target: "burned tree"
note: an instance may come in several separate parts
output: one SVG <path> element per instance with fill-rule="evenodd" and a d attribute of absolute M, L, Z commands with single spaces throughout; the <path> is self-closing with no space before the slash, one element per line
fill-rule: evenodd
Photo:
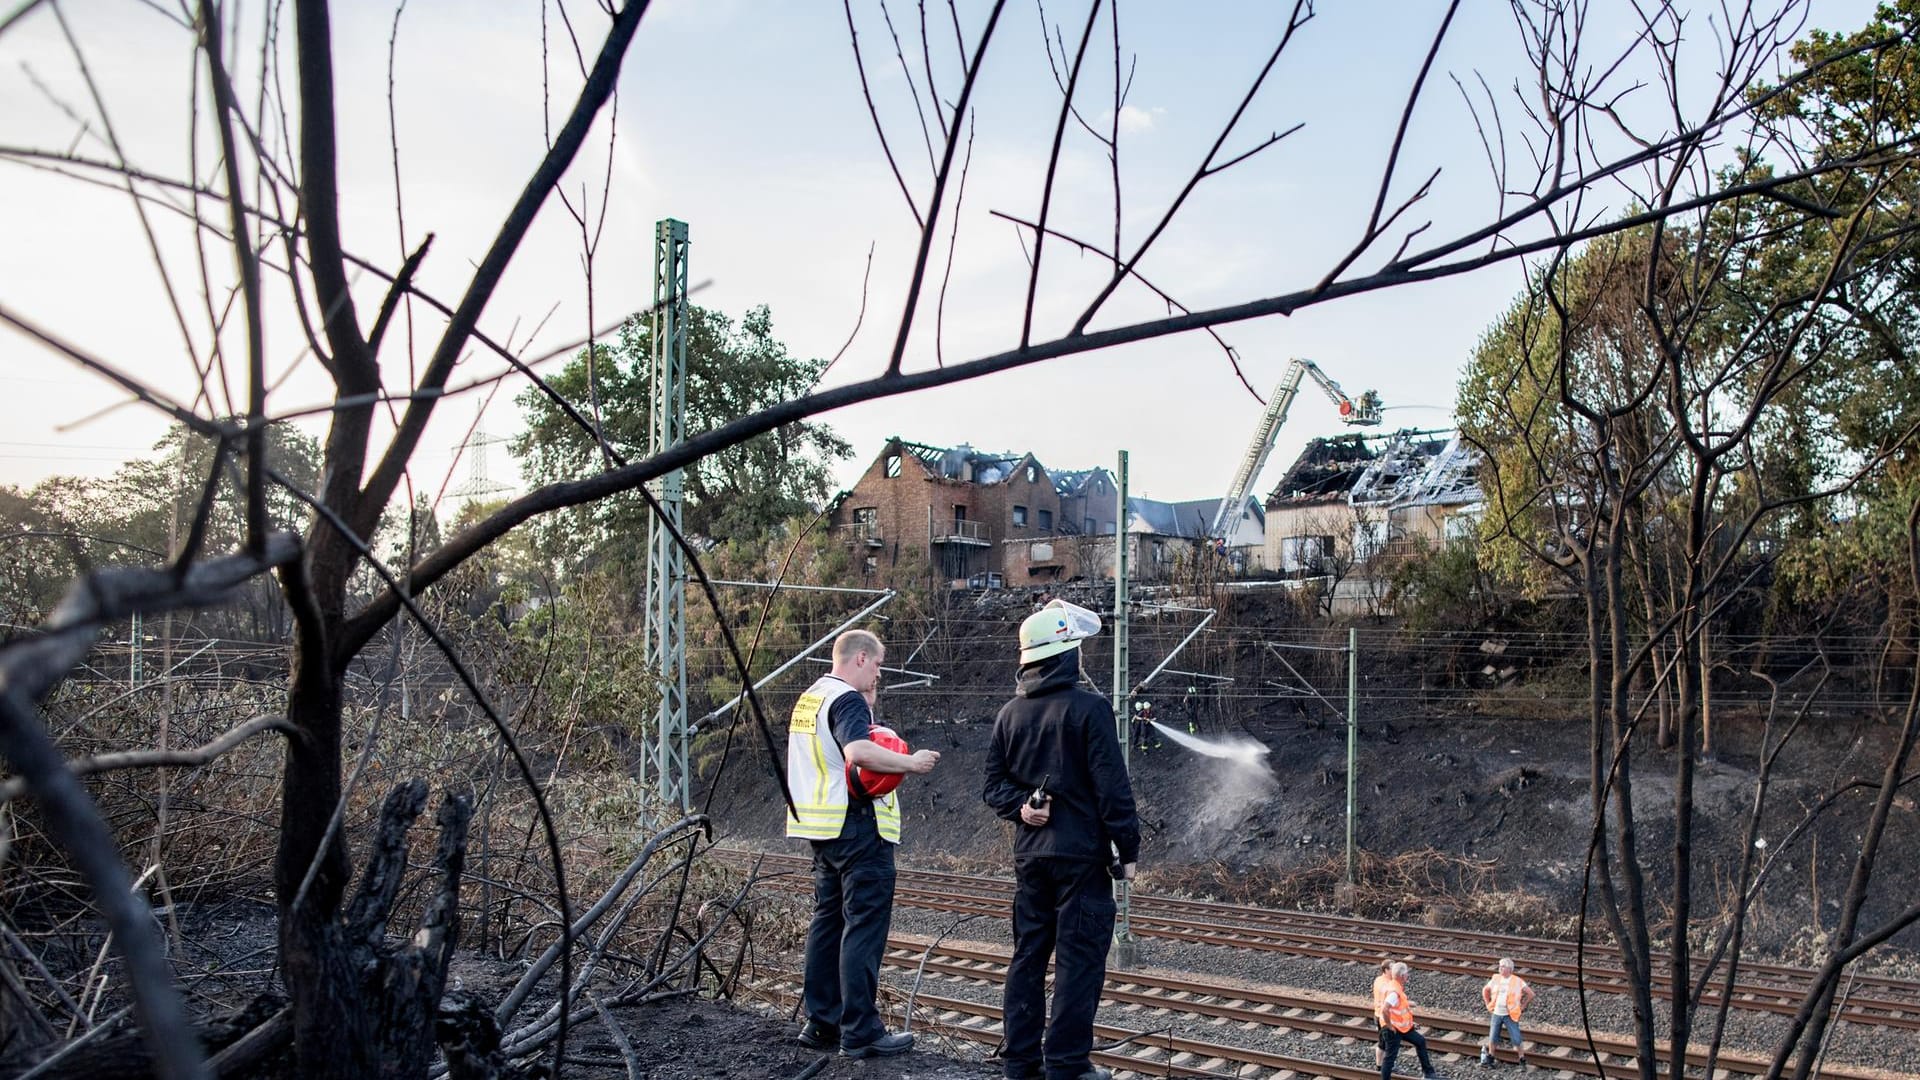
<path fill-rule="evenodd" d="M 1778 848 L 1762 851 L 1771 765 L 1806 722 L 1823 678 L 1814 666 L 1769 675 L 1763 654 L 1747 661 L 1792 717 L 1765 725 L 1743 848 L 1730 854 L 1737 871 L 1732 912 L 1703 911 L 1694 874 L 1704 855 L 1694 793 L 1701 761 L 1714 752 L 1711 681 L 1727 664 L 1712 652 L 1713 630 L 1734 597 L 1771 566 L 1768 543 L 1797 518 L 1817 517 L 1912 454 L 1920 420 L 1908 411 L 1852 453 L 1806 456 L 1804 417 L 1841 384 L 1862 378 L 1885 347 L 1894 276 L 1918 249 L 1912 203 L 1902 196 L 1915 166 L 1910 128 L 1893 119 L 1852 127 L 1841 141 L 1798 107 L 1838 76 L 1836 66 L 1878 63 L 1877 49 L 1910 49 L 1905 29 L 1886 26 L 1818 54 L 1770 88 L 1753 85 L 1789 24 L 1761 22 L 1729 42 L 1723 96 L 1743 96 L 1763 118 L 1744 140 L 1719 152 L 1701 144 L 1646 167 L 1636 188 L 1646 208 L 1608 236 L 1582 236 L 1577 213 L 1555 226 L 1580 244 L 1538 265 L 1525 291 L 1487 337 L 1462 388 L 1462 421 L 1488 455 L 1489 542 L 1530 555 L 1536 572 L 1557 576 L 1582 599 L 1586 616 L 1593 827 L 1588 860 L 1589 910 L 1606 922 L 1632 984 L 1641 1077 L 1661 1074 L 1656 1030 L 1671 1038 L 1664 1067 L 1677 1075 L 1705 1020 L 1699 1011 L 1708 988 L 1733 984 L 1747 914 Z M 1862 924 L 1892 799 L 1905 777 L 1917 720 L 1911 702 L 1879 780 L 1822 978 L 1776 1052 L 1772 1071 L 1803 1077 L 1817 1064 L 1840 974 L 1866 951 L 1920 917 L 1902 904 L 1871 927 Z M 1544 130 L 1574 122 L 1591 87 L 1574 51 L 1562 49 L 1563 13 L 1548 9 L 1536 26 Z M 1672 799 L 1660 806 L 1635 784 L 1638 749 L 1650 741 L 1670 753 Z M 1672 85 L 1684 18 L 1665 9 L 1644 23 Z M 1705 1041 L 1717 1055 L 1728 1005 L 1724 994 Z M 1672 987 L 1664 1023 L 1656 1015 L 1654 984 Z M 1664 867 L 1648 843 L 1669 836 Z M 1704 965 L 1694 948 L 1712 930 Z M 1822 171 L 1837 153 L 1848 167 Z"/>
<path fill-rule="evenodd" d="M 1056 32 L 1058 111 L 1032 187 L 1039 209 L 1021 230 L 1031 268 L 1022 299 L 969 318 L 1001 326 L 1003 350 L 943 363 L 945 273 L 952 268 L 975 128 L 972 100 L 1008 20 L 1004 0 L 931 22 L 922 20 L 917 65 L 896 45 L 927 154 L 925 171 L 905 165 L 878 106 L 871 114 L 914 227 L 883 359 L 869 375 L 736 417 L 649 459 L 627 460 L 598 435 L 595 373 L 589 361 L 584 403 L 551 394 L 510 339 L 481 329 L 490 305 L 546 205 L 562 192 L 582 249 L 590 314 L 598 233 L 581 185 L 589 141 L 614 132 L 607 112 L 648 3 L 607 4 L 593 26 L 561 7 L 566 45 L 542 72 L 573 86 L 519 192 L 451 298 L 420 284 L 435 238 L 407 239 L 398 258 L 371 257 L 348 233 L 387 199 L 342 186 L 341 91 L 331 7 L 322 0 L 253 7 L 204 1 L 172 18 L 197 72 L 185 109 L 193 156 L 182 174 L 149 167 L 123 153 L 104 97 L 90 94 L 103 144 L 0 146 L 3 160 L 123 191 L 137 215 L 183 217 L 206 309 L 189 317 L 157 240 L 132 239 L 157 264 L 198 384 L 184 403 L 158 390 L 152 373 L 81 348 L 35 313 L 0 305 L 0 321 L 184 425 L 212 448 L 207 491 L 229 485 L 245 499 L 245 533 L 237 554 L 207 553 L 200 521 L 146 578 L 138 605 L 99 603 L 71 625 L 54 620 L 55 654 L 21 642 L 0 653 L 8 713 L 0 745 L 28 796 L 86 823 L 86 797 L 32 720 L 33 707 L 73 664 L 72 644 L 128 612 L 204 604 L 206 575 L 273 573 L 294 622 L 280 723 L 259 728 L 286 733 L 274 881 L 295 1068 L 305 1077 L 418 1076 L 432 1058 L 444 947 L 453 941 L 464 815 L 453 802 L 443 821 L 438 898 L 426 926 L 432 955 L 388 948 L 382 913 L 394 866 L 392 837 L 377 843 L 356 902 L 344 809 L 351 782 L 342 725 L 354 664 L 405 618 L 433 646 L 537 801 L 543 784 L 516 748 L 514 725 L 419 603 L 476 557 L 534 518 L 632 491 L 706 455 L 838 407 L 961 382 L 1068 356 L 1249 320 L 1555 253 L 1616 233 L 1651 233 L 1658 253 L 1682 237 L 1711 241 L 1687 216 L 1772 210 L 1857 223 L 1836 253 L 1896 239 L 1877 211 L 1828 211 L 1821 184 L 1904 167 L 1904 148 L 1878 141 L 1769 172 L 1709 173 L 1702 147 L 1748 137 L 1758 114 L 1752 90 L 1802 5 L 1753 14 L 1723 32 L 1733 62 L 1711 95 L 1619 139 L 1607 134 L 1620 114 L 1578 56 L 1582 8 L 1519 4 L 1519 29 L 1540 67 L 1539 101 L 1488 103 L 1540 119 L 1525 163 L 1509 168 L 1488 139 L 1500 195 L 1486 217 L 1441 225 L 1413 220 L 1440 178 L 1437 170 L 1402 176 L 1415 111 L 1428 95 L 1458 4 L 1435 16 L 1420 64 L 1396 76 L 1405 96 L 1397 121 L 1372 137 L 1384 160 L 1348 246 L 1303 280 L 1260 283 L 1232 304 L 1180 309 L 1177 282 L 1145 283 L 1141 268 L 1206 181 L 1271 157 L 1312 117 L 1304 106 L 1270 125 L 1254 104 L 1276 69 L 1317 34 L 1314 6 L 1298 0 L 1269 34 L 1264 59 L 1222 105 L 1216 135 L 1139 237 L 1123 230 L 1121 128 L 1128 65 L 1118 5 L 1091 0 L 1077 36 Z M 526 379 L 601 448 L 598 472 L 542 485 L 432 542 L 386 566 L 373 543 L 383 515 L 413 504 L 409 473 L 439 405 L 507 378 Z M 1675 518 L 1691 555 L 1705 556 L 1714 492 L 1740 469 L 1756 428 L 1694 422 L 1700 391 L 1675 374 L 1692 360 L 1698 318 L 1664 304 L 1666 275 L 1657 273 L 1651 312 L 1666 329 L 1643 400 L 1665 392 L 1670 425 L 1655 435 L 1660 468 L 1691 460 L 1697 516 Z M 487 1070 L 550 1045 L 558 1067 L 568 1023 L 593 1015 L 584 993 L 607 939 L 585 949 L 576 975 L 573 942 L 616 904 L 611 890 L 576 918 L 566 897 L 562 854 L 549 820 L 544 827 L 562 935 L 493 1019 L 508 1028 L 534 984 L 558 968 L 562 995 L 546 1016 L 492 1038 L 450 1025 L 448 1057 Z M 1793 308 L 1756 321 L 1748 343 L 1717 352 L 1710 394 L 1738 382 L 1761 409 L 1794 381 L 1811 329 L 1793 323 Z M 163 1076 L 205 1076 L 150 934 L 116 933 Z M 1112 162 L 1112 236 L 1095 243 L 1066 235 L 1055 217 L 1063 147 L 1078 123 Z M 117 930 L 129 896 L 102 828 L 60 838 Z M 274 460 L 267 432 L 310 413 L 327 419 L 318 485 L 301 484 Z M 27 31 L 60 37 L 84 73 L 86 49 L 57 4 L 30 1 L 0 22 L 0 45 Z M 299 360 L 275 353 L 284 335 L 326 372 L 329 400 L 313 409 L 288 404 L 274 377 Z M 1102 255 L 1103 269 L 1081 294 L 1042 273 L 1060 243 Z M 1677 77 L 1668 6 L 1621 53 Z M 1619 685 L 1625 656 L 1605 605 L 1595 606 L 1596 690 Z M 1618 577 L 1585 526 L 1565 529 L 1594 596 Z M 1627 214 L 1598 214 L 1599 187 L 1630 175 L 1658 180 Z M 298 538 L 274 530 L 267 495 L 278 488 L 308 513 Z M 1644 491 L 1640 475 L 1602 471 L 1595 508 Z M 1137 286 L 1167 306 L 1148 319 L 1120 313 L 1114 297 Z M 456 378 L 469 352 L 497 359 L 511 375 Z M 854 58 L 864 75 L 870 54 L 851 4 L 844 6 Z M 1680 611 L 1667 636 L 1695 641 L 1702 613 Z M 1631 901 L 1617 906 L 1623 940 L 1646 937 Z M 693 854 L 697 819 L 660 834 Z M 260 50 L 257 71 L 235 73 L 241 37 Z M 115 595 L 114 577 L 84 579 L 75 595 Z M 1619 425 L 1603 407 L 1588 407 L 1604 445 Z M 419 809 L 410 785 L 391 819 L 396 831 Z M 1081 118 L 1097 99 L 1114 113 L 1104 129 Z M 1625 724 L 1616 694 L 1595 732 Z M 1710 595 L 1711 574 L 1686 579 L 1690 600 Z M 1853 262 L 1836 257 L 1833 281 L 1852 281 Z M 1596 751 L 1596 789 L 1615 780 Z M 123 768 L 166 764 L 135 755 Z"/>

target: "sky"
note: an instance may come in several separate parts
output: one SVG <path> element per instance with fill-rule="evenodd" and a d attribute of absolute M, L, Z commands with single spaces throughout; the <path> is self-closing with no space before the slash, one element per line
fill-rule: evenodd
<path fill-rule="evenodd" d="M 736 317 L 762 303 L 794 355 L 838 358 L 827 386 L 884 371 L 901 319 L 920 234 L 875 133 L 840 3 L 761 0 L 657 0 L 645 16 L 620 78 L 617 111 L 602 117 L 564 188 L 598 234 L 588 291 L 580 223 L 551 196 L 481 321 L 489 335 L 538 356 L 651 301 L 654 221 L 670 216 L 688 222 L 694 301 Z M 449 304 L 460 293 L 581 82 L 558 6 L 525 0 L 408 0 L 396 21 L 394 3 L 351 0 L 333 5 L 344 238 L 350 251 L 391 270 L 429 232 L 434 235 L 418 281 Z M 1352 0 L 1318 5 L 1224 144 L 1227 158 L 1302 124 L 1262 153 L 1195 183 L 1138 268 L 1185 306 L 1208 308 L 1298 290 L 1318 282 L 1356 242 L 1371 210 L 1406 97 L 1446 6 L 1429 0 Z M 891 435 L 935 445 L 1034 452 L 1051 469 L 1111 465 L 1127 449 L 1133 494 L 1176 501 L 1222 494 L 1263 410 L 1210 337 L 1186 333 L 826 413 L 856 452 L 836 473 L 849 485 Z M 210 249 L 205 287 L 186 218 L 156 207 L 144 225 L 117 181 L 85 183 L 0 155 L 0 305 L 184 402 L 191 400 L 234 274 L 229 251 Z M 1043 44 L 1043 26 L 1071 51 L 1087 16 L 1084 3 L 1008 3 L 973 92 L 961 205 L 945 199 L 933 266 L 904 359 L 908 371 L 990 355 L 1019 343 L 1032 238 L 991 213 L 1036 217 L 1061 100 Z M 1123 249 L 1133 253 L 1187 186 L 1277 40 L 1290 4 L 1122 2 L 1126 101 L 1119 111 Z M 1311 357 L 1351 394 L 1379 390 L 1389 427 L 1446 427 L 1457 382 L 1478 338 L 1521 286 L 1523 269 L 1512 262 L 1445 281 L 1387 290 L 1219 329 L 1264 397 L 1293 356 Z M 1380 265 L 1410 226 L 1432 222 L 1416 244 L 1464 233 L 1496 215 L 1498 191 L 1460 86 L 1492 89 L 1517 156 L 1525 55 L 1506 0 L 1463 0 L 1414 112 L 1391 191 L 1396 203 L 1438 170 L 1430 193 L 1354 272 Z M 196 103 L 191 33 L 145 2 L 105 0 L 61 6 L 125 159 L 155 176 L 217 178 L 215 132 L 188 122 Z M 0 484 L 28 486 L 54 474 L 105 475 L 161 438 L 166 420 L 26 337 L 0 325 Z M 112 157 L 106 124 L 50 4 L 0 35 L 0 145 Z M 906 183 L 924 212 L 941 133 L 924 133 L 912 97 L 928 97 L 916 4 L 862 0 L 851 8 L 873 101 Z M 519 379 L 443 401 L 411 473 L 416 491 L 473 492 L 474 456 L 458 447 L 473 424 L 500 438 L 519 428 Z M 1049 223 L 1078 238 L 1112 244 L 1113 186 L 1105 148 L 1070 124 L 1054 184 Z M 268 281 L 266 352 L 275 415 L 325 403 L 330 386 L 309 352 L 284 281 Z M 1107 279 L 1101 260 L 1048 241 L 1034 305 L 1034 340 L 1063 334 Z M 1256 491 L 1264 494 L 1308 439 L 1341 431 L 1334 408 L 1309 387 L 1296 404 Z M 1114 48 L 1103 13 L 1076 100 L 1086 120 L 1103 128 L 1113 117 Z M 257 97 L 265 5 L 232 0 L 235 77 L 250 114 Z M 417 306 L 381 353 L 390 390 L 430 353 L 437 324 Z M 1692 5 L 1684 39 L 1693 65 L 1680 97 L 1692 103 L 1710 75 L 1718 2 Z M 960 91 L 958 48 L 944 8 L 928 5 L 934 82 L 949 103 Z M 1165 305 L 1129 282 L 1095 316 L 1094 329 L 1159 317 Z M 1627 4 L 1600 4 L 1588 38 L 1609 57 L 1631 41 Z M 1867 0 L 1817 0 L 1806 25 L 1849 31 L 1871 15 Z M 1657 124 L 1662 91 L 1650 81 L 1622 101 L 1624 115 Z M 506 447 L 494 442 L 480 460 L 494 485 L 522 483 Z M 587 2 L 564 9 L 591 54 L 606 18 Z M 364 272 L 353 283 L 363 323 L 378 309 L 383 283 Z M 503 364 L 481 351 L 463 359 L 455 384 L 498 373 Z M 958 19 L 969 48 L 978 40 L 988 4 L 962 2 Z M 243 356 L 244 338 L 230 326 L 219 339 L 227 356 Z M 1604 191 L 1588 210 L 1624 205 L 1627 192 Z M 278 42 L 292 88 L 291 25 Z M 1621 88 L 1649 74 L 1629 63 L 1616 77 Z M 890 14 L 908 63 L 904 74 L 884 15 Z M 278 140 L 277 114 L 256 126 Z M 325 418 L 295 421 L 318 436 Z"/>

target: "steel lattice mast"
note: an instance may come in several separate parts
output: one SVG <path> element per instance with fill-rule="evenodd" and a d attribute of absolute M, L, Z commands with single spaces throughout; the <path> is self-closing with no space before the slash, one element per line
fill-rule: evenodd
<path fill-rule="evenodd" d="M 648 572 L 643 643 L 646 668 L 654 673 L 661 698 L 646 739 L 662 802 L 690 808 L 691 782 L 688 774 L 686 654 L 685 647 L 685 561 L 673 535 L 681 526 L 683 471 L 677 468 L 649 484 L 661 510 L 649 517 L 647 566 Z M 657 222 L 653 309 L 649 337 L 651 356 L 648 455 L 656 455 L 684 440 L 686 363 L 688 330 L 687 224 L 672 218 Z"/>

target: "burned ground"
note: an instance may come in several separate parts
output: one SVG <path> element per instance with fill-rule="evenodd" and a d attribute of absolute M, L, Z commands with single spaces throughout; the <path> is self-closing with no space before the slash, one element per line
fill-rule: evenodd
<path fill-rule="evenodd" d="M 1172 668 L 1234 678 L 1231 688 L 1187 675 L 1161 676 L 1145 693 L 1173 731 L 1259 742 L 1271 775 L 1199 757 L 1166 738 L 1132 757 L 1134 780 L 1145 829 L 1142 887 L 1149 891 L 1341 911 L 1410 922 L 1568 936 L 1577 922 L 1592 818 L 1583 672 L 1552 636 L 1512 632 L 1417 636 L 1373 625 L 1363 628 L 1355 826 L 1361 885 L 1350 908 L 1335 901 L 1344 868 L 1347 732 L 1343 721 L 1346 631 L 1312 625 L 1288 599 L 1237 596 Z M 1034 598 L 992 593 L 960 600 L 932 625 L 885 624 L 892 663 L 939 677 L 932 685 L 888 690 L 881 715 L 917 745 L 942 751 L 941 767 L 906 784 L 902 866 L 1005 872 L 1006 829 L 979 801 L 981 758 L 994 714 L 1011 689 L 1013 632 Z M 1886 713 L 1858 707 L 1859 691 L 1843 688 L 1814 710 L 1779 761 L 1764 836 L 1776 858 L 1748 940 L 1760 954 L 1805 963 L 1821 954 L 1874 789 L 1854 788 L 1792 843 L 1788 830 L 1826 794 L 1859 779 L 1874 783 L 1897 730 Z M 591 1080 L 641 1074 L 662 1080 L 714 1076 L 785 1080 L 820 1059 L 790 1040 L 793 1022 L 781 1007 L 750 1009 L 685 996 L 613 1010 L 625 1047 L 595 1020 L 577 1026 L 566 1075 Z M 1697 903 L 1723 908 L 1758 766 L 1765 712 L 1727 693 L 1717 714 L 1718 752 L 1695 775 Z M 183 909 L 186 967 L 213 974 L 196 1005 L 233 1007 L 275 986 L 271 905 L 210 896 Z M 712 806 L 723 840 L 792 852 L 766 752 L 745 728 L 738 732 Z M 827 1060 L 821 1077 L 868 1080 L 975 1080 L 995 1073 L 973 1050 L 930 1043 L 927 1051 L 888 1061 Z M 1656 889 L 1671 876 L 1671 759 L 1646 746 L 1633 759 L 1644 850 Z M 1920 826 L 1906 796 L 1898 800 L 1869 925 L 1916 893 Z M 1134 623 L 1133 680 L 1143 679 L 1199 618 L 1193 611 L 1161 610 Z M 776 970 L 792 964 L 804 914 L 789 903 L 766 905 L 755 925 L 754 960 Z M 460 988 L 493 1001 L 524 971 L 524 962 L 464 955 L 455 969 Z M 1097 637 L 1086 647 L 1086 666 L 1100 685 L 1110 681 L 1111 641 Z M 696 744 L 704 797 L 724 737 L 718 727 Z M 1912 931 L 1871 965 L 1911 976 Z M 787 707 L 797 686 L 784 684 L 765 695 L 769 708 Z M 69 960 L 83 971 L 93 952 L 81 948 Z M 1309 647 L 1278 654 L 1267 642 Z M 1480 643 L 1505 642 L 1494 658 Z"/>
<path fill-rule="evenodd" d="M 1361 858 L 1360 914 L 1556 935 L 1570 934 L 1580 908 L 1592 824 L 1591 763 L 1579 657 L 1554 654 L 1553 638 L 1462 634 L 1433 643 L 1370 629 L 1363 646 L 1356 746 L 1355 843 Z M 1223 766 L 1170 743 L 1131 754 L 1134 783 L 1145 831 L 1142 859 L 1145 888 L 1329 909 L 1344 866 L 1347 747 L 1344 658 L 1337 653 L 1295 650 L 1284 665 L 1256 642 L 1269 639 L 1330 647 L 1345 644 L 1345 634 L 1303 625 L 1291 600 L 1268 594 L 1232 598 L 1222 618 L 1173 666 L 1236 679 L 1225 692 L 1185 676 L 1164 676 L 1146 691 L 1163 721 L 1213 738 L 1248 737 L 1269 748 L 1270 778 Z M 903 787 L 907 827 L 901 863 L 1003 869 L 1006 832 L 978 798 L 986 737 L 1013 680 L 1009 643 L 1030 599 L 993 594 L 968 602 L 913 647 L 893 625 L 890 659 L 912 652 L 911 668 L 941 676 L 933 686 L 887 691 L 880 714 L 915 745 L 943 752 L 938 770 Z M 1883 711 L 1847 706 L 1836 691 L 1831 706 L 1815 708 L 1776 764 L 1762 836 L 1777 842 L 1749 941 L 1770 953 L 1800 960 L 1834 918 L 1876 789 L 1862 785 L 1841 796 L 1786 850 L 1777 844 L 1822 798 L 1856 780 L 1875 784 L 1899 729 Z M 1719 910 L 1733 884 L 1760 759 L 1767 711 L 1753 699 L 1728 692 L 1716 716 L 1716 754 L 1695 773 L 1694 902 Z M 737 745 L 713 808 L 724 830 L 745 841 L 783 846 L 780 802 L 763 749 Z M 1641 844 L 1655 888 L 1671 880 L 1673 762 L 1647 737 L 1632 762 Z M 1897 803 L 1868 925 L 1913 895 L 1920 858 L 1920 822 L 1904 796 Z M 1170 612 L 1134 624 L 1132 678 L 1142 679 L 1196 618 Z M 1096 685 L 1110 685 L 1111 654 L 1097 638 L 1087 649 L 1086 666 Z M 1491 639 L 1510 643 L 1494 665 L 1478 644 Z M 768 707 L 782 707 L 791 696 L 773 693 Z M 1297 692 L 1309 684 L 1328 701 Z M 1788 719 L 1775 716 L 1775 740 Z"/>

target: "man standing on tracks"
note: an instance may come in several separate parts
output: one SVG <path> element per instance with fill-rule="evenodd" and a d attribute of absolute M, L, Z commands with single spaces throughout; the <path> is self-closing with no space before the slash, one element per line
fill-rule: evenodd
<path fill-rule="evenodd" d="M 1482 988 L 1483 1001 L 1491 1016 L 1489 1034 L 1481 1053 L 1480 1064 L 1487 1067 L 1496 1063 L 1492 1051 L 1497 1047 L 1503 1030 L 1507 1033 L 1522 1067 L 1526 1065 L 1523 1037 L 1518 1021 L 1522 1013 L 1532 1002 L 1536 992 L 1527 983 L 1516 975 L 1513 960 L 1503 957 L 1498 964 L 1498 972 Z"/>
<path fill-rule="evenodd" d="M 796 702 L 789 724 L 787 784 L 799 816 L 788 816 L 786 836 L 809 839 L 813 851 L 814 909 L 806 946 L 803 1004 L 807 1019 L 797 1039 L 809 1048 L 826 1050 L 838 1045 L 841 1054 L 855 1058 L 897 1055 L 912 1048 L 912 1034 L 886 1032 L 876 1004 L 878 973 L 889 929 L 895 882 L 894 848 L 900 840 L 901 820 L 897 792 L 876 800 L 848 789 L 848 765 L 876 773 L 930 773 L 941 755 L 929 749 L 903 755 L 871 741 L 872 705 L 885 650 L 877 635 L 853 629 L 835 639 L 830 673 L 817 680 Z"/>
<path fill-rule="evenodd" d="M 1381 1004 L 1388 987 L 1393 981 L 1392 969 L 1394 962 L 1389 958 L 1383 958 L 1379 965 L 1378 972 L 1373 981 L 1371 995 L 1376 1017 L 1380 1015 Z M 1386 1025 L 1381 1023 L 1376 1043 L 1375 1068 L 1379 1068 L 1383 1064 L 1386 1045 Z"/>
<path fill-rule="evenodd" d="M 1430 1061 L 1425 1037 L 1414 1029 L 1412 1006 L 1405 985 L 1410 970 L 1404 962 L 1396 962 L 1392 965 L 1389 982 L 1376 994 L 1375 1013 L 1384 1043 L 1381 1067 L 1381 1080 L 1390 1080 L 1402 1041 L 1414 1045 L 1425 1080 L 1440 1080 Z"/>
<path fill-rule="evenodd" d="M 1101 630 L 1096 613 L 1057 599 L 1022 622 L 1016 696 L 1000 710 L 990 737 L 983 798 L 1001 818 L 1015 822 L 1014 853 L 1016 884 L 1012 913 L 1014 949 L 1005 985 L 1003 1071 L 1008 1080 L 1109 1080 L 1111 1074 L 1090 1064 L 1093 1031 L 1116 914 L 1111 878 L 1132 879 L 1140 843 L 1139 826 L 1114 715 L 1105 698 L 1077 687 L 1082 676 L 1080 642 Z M 1045 979 L 1050 954 L 1056 965 L 1051 1020 L 1047 1018 Z"/>

